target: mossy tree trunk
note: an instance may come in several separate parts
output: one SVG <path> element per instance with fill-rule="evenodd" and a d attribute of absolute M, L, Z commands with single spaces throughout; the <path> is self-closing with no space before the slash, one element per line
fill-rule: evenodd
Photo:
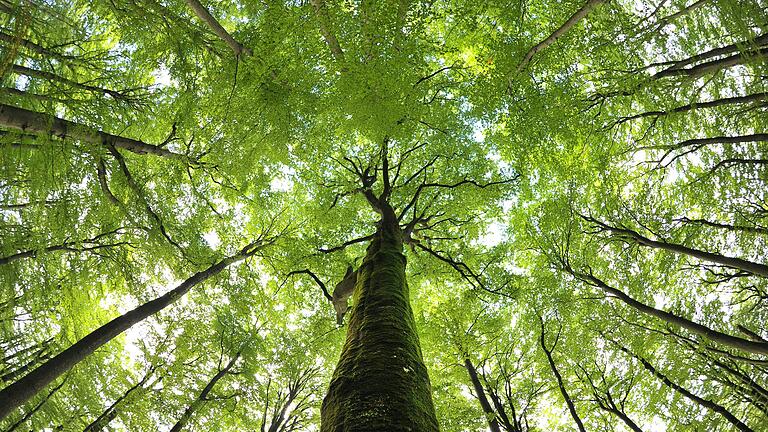
<path fill-rule="evenodd" d="M 410 301 L 405 274 L 406 259 L 403 253 L 403 236 L 393 210 L 388 204 L 380 202 L 382 217 L 379 227 L 367 250 L 366 256 L 359 270 L 353 298 L 354 304 L 349 322 L 346 340 L 321 410 L 321 432 L 388 431 L 435 432 L 439 430 L 431 396 L 431 386 L 423 359 Z"/>

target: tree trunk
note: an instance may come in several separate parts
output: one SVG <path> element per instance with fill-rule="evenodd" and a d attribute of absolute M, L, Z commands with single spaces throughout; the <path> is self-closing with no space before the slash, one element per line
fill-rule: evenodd
<path fill-rule="evenodd" d="M 477 371 L 469 358 L 465 358 L 464 364 L 474 388 L 478 400 L 489 423 L 489 429 L 493 432 L 500 432 L 500 426 L 494 410 L 488 400 L 486 396 L 484 388 L 477 374 Z"/>
<path fill-rule="evenodd" d="M 652 240 L 631 229 L 615 227 L 609 225 L 591 217 L 585 217 L 586 220 L 597 224 L 600 228 L 611 232 L 619 237 L 631 240 L 642 246 L 665 250 L 679 254 L 683 254 L 707 261 L 748 272 L 760 276 L 768 277 L 768 265 L 753 262 L 737 258 L 691 248 L 675 243 L 669 243 L 664 241 Z M 712 142 L 737 142 L 760 141 L 768 141 L 768 134 L 756 134 L 756 135 L 733 137 L 719 137 L 684 141 L 688 144 L 681 143 L 681 147 L 707 143 L 713 140 Z"/>
<path fill-rule="evenodd" d="M 88 126 L 65 120 L 48 114 L 36 112 L 0 103 L 0 126 L 24 132 L 29 132 L 79 140 L 92 144 L 103 145 L 109 145 L 138 154 L 149 154 L 169 158 L 188 160 L 187 156 L 173 152 L 162 147 L 123 137 L 106 133 Z"/>
<path fill-rule="evenodd" d="M 594 8 L 606 0 L 589 0 L 578 10 L 560 27 L 546 38 L 530 49 L 524 56 L 522 60 L 517 67 L 513 75 L 519 74 L 529 63 L 535 54 L 553 44 L 557 39 L 561 37 L 573 27 L 589 13 Z"/>
<path fill-rule="evenodd" d="M 152 366 L 140 381 L 136 383 L 127 390 L 119 397 L 101 414 L 92 422 L 84 428 L 83 432 L 99 432 L 111 422 L 118 414 L 117 406 L 125 400 L 135 391 L 143 387 L 153 374 L 157 366 Z"/>
<path fill-rule="evenodd" d="M 660 372 L 649 362 L 644 358 L 631 352 L 626 348 L 620 345 L 614 341 L 617 347 L 622 351 L 638 360 L 646 369 L 659 379 L 666 385 L 679 393 L 686 398 L 707 409 L 717 412 L 722 415 L 732 424 L 738 429 L 743 432 L 754 432 L 752 429 L 742 422 L 724 407 L 712 401 L 699 397 L 680 385 L 673 382 L 665 375 Z"/>
<path fill-rule="evenodd" d="M 598 287 L 606 293 L 620 300 L 640 312 L 653 316 L 673 325 L 684 328 L 694 333 L 721 344 L 745 351 L 764 355 L 768 354 L 768 342 L 758 342 L 737 337 L 720 332 L 669 312 L 657 309 L 640 302 L 631 297 L 624 292 L 610 286 L 598 278 L 590 274 L 584 274 L 576 272 L 571 269 L 565 269 L 570 273 L 577 278 L 591 285 Z"/>
<path fill-rule="evenodd" d="M 559 372 L 552 356 L 552 350 L 555 348 L 549 349 L 546 347 L 545 336 L 545 330 L 543 321 L 541 321 L 540 344 L 546 356 L 552 372 L 556 379 L 560 391 L 567 405 L 568 409 L 580 432 L 586 432 L 582 421 L 579 416 L 563 382 L 562 377 Z"/>
<path fill-rule="evenodd" d="M 219 273 L 227 267 L 252 255 L 257 250 L 252 243 L 238 254 L 224 259 L 205 270 L 195 274 L 167 293 L 136 308 L 112 320 L 93 331 L 16 382 L 0 391 L 0 419 L 5 417 L 32 397 L 61 375 L 76 365 L 97 349 L 144 319 L 158 312 L 173 303 L 195 286 Z"/>
<path fill-rule="evenodd" d="M 354 304 L 348 326 L 346 341 L 321 409 L 321 432 L 385 431 L 438 432 L 438 425 L 431 396 L 431 385 L 423 360 L 405 276 L 406 260 L 402 252 L 402 234 L 393 210 L 388 204 L 382 203 L 382 222 L 367 250 L 363 263 L 358 270 L 358 276 L 353 296 Z"/>
<path fill-rule="evenodd" d="M 218 36 L 232 49 L 236 56 L 243 55 L 251 56 L 253 53 L 250 49 L 243 46 L 232 37 L 210 13 L 198 0 L 186 0 L 187 5 L 193 10 L 196 15 L 200 19 Z"/>
<path fill-rule="evenodd" d="M 171 432 L 181 432 L 187 424 L 196 410 L 204 403 L 208 400 L 208 396 L 219 380 L 229 373 L 231 369 L 240 356 L 238 352 L 228 363 L 225 367 L 217 372 L 211 379 L 198 396 L 186 409 L 180 418 L 170 431 Z"/>

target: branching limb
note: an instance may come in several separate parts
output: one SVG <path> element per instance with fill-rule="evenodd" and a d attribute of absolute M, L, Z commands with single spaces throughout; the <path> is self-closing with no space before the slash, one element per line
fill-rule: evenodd
<path fill-rule="evenodd" d="M 286 279 L 294 275 L 301 274 L 307 274 L 315 281 L 322 291 L 323 294 L 328 301 L 333 302 L 333 298 L 327 289 L 326 286 L 315 273 L 308 269 L 301 270 L 297 270 L 289 272 L 286 276 Z"/>
<path fill-rule="evenodd" d="M 533 47 L 526 53 L 514 72 L 508 76 L 508 80 L 519 74 L 529 63 L 535 54 L 545 49 L 566 33 L 582 19 L 593 9 L 600 4 L 605 2 L 605 0 L 589 0 L 577 11 L 560 27 L 546 38 Z"/>
<path fill-rule="evenodd" d="M 254 52 L 249 48 L 245 47 L 235 40 L 221 25 L 198 0 L 186 0 L 187 5 L 191 8 L 198 17 L 202 21 L 219 37 L 230 47 L 236 56 L 244 55 L 247 56 L 252 56 Z"/>
<path fill-rule="evenodd" d="M 335 60 L 340 63 L 344 63 L 344 53 L 336 37 L 330 29 L 330 18 L 327 11 L 325 1 L 323 0 L 310 0 L 311 3 L 319 20 L 320 31 Z"/>
<path fill-rule="evenodd" d="M 372 240 L 374 237 L 374 235 L 370 235 L 346 241 L 339 245 L 333 247 L 327 248 L 319 248 L 318 251 L 325 254 L 339 251 L 343 250 L 347 247 L 352 245 Z"/>

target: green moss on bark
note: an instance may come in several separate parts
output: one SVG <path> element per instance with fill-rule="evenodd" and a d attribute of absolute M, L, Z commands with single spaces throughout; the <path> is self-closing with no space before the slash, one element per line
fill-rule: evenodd
<path fill-rule="evenodd" d="M 354 303 L 344 347 L 322 406 L 321 419 L 321 432 L 388 431 L 435 432 L 439 430 L 431 396 L 431 387 L 422 355 L 409 298 L 409 293 L 405 275 L 406 259 L 402 252 L 402 234 L 395 224 L 383 224 L 370 244 L 360 269 L 353 297 Z"/>

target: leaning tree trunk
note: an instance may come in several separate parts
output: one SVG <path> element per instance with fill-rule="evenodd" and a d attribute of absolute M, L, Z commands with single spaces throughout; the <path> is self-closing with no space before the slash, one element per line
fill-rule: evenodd
<path fill-rule="evenodd" d="M 259 245 L 252 243 L 235 255 L 223 259 L 205 270 L 196 273 L 172 290 L 117 317 L 93 331 L 37 368 L 14 383 L 0 390 L 0 420 L 5 417 L 63 374 L 71 369 L 99 348 L 138 323 L 164 309 L 175 302 L 195 286 L 218 274 L 230 265 L 243 260 L 252 255 L 258 250 Z"/>
<path fill-rule="evenodd" d="M 392 208 L 385 204 L 381 225 L 368 247 L 364 261 L 358 271 L 357 283 L 353 295 L 354 305 L 350 319 L 345 343 L 321 410 L 321 432 L 385 431 L 438 432 L 438 425 L 431 396 L 431 387 L 427 371 L 423 361 L 419 340 L 409 299 L 409 292 L 405 277 L 406 259 L 402 252 L 402 234 Z"/>
<path fill-rule="evenodd" d="M 476 396 L 483 410 L 485 416 L 488 421 L 490 430 L 492 432 L 500 432 L 500 425 L 496 413 L 487 399 L 483 385 L 479 378 L 475 367 L 468 356 L 464 360 L 464 364 L 476 393 Z"/>

